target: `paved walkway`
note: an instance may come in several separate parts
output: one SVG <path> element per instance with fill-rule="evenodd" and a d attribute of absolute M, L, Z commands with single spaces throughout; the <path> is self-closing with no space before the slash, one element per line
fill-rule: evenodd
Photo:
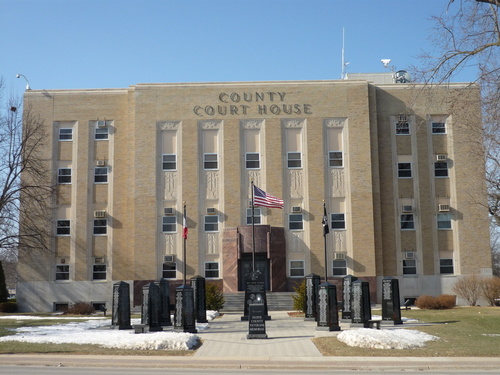
<path fill-rule="evenodd" d="M 270 313 L 272 319 L 265 322 L 268 339 L 247 339 L 249 321 L 241 321 L 242 313 L 225 313 L 221 316 L 211 321 L 207 330 L 197 332 L 203 341 L 203 345 L 197 350 L 195 357 L 225 358 L 260 357 L 323 357 L 311 340 L 317 335 L 332 335 L 338 333 L 331 332 L 315 331 L 316 321 L 304 321 L 304 317 L 290 317 L 285 311 L 274 311 Z"/>

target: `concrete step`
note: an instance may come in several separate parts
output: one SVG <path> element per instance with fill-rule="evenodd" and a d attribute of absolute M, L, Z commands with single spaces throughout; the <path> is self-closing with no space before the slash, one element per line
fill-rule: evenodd
<path fill-rule="evenodd" d="M 266 294 L 267 303 L 268 307 L 268 311 L 293 311 L 293 295 L 296 293 L 290 292 L 271 292 L 267 291 Z M 238 293 L 224 293 L 225 303 L 222 312 L 243 312 L 244 308 L 244 302 L 245 292 L 240 292 Z"/>

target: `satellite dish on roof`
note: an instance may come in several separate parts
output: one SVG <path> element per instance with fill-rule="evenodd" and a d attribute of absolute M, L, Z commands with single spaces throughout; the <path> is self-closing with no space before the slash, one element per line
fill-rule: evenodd
<path fill-rule="evenodd" d="M 407 71 L 403 70 L 400 70 L 395 73 L 395 82 L 398 83 L 410 83 L 411 81 L 411 77 L 409 73 Z"/>

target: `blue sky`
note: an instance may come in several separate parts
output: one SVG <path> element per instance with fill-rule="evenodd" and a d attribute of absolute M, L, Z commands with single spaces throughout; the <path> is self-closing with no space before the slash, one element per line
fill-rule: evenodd
<path fill-rule="evenodd" d="M 145 0 L 0 0 L 0 76 L 4 77 L 8 89 L 15 94 L 24 92 L 25 81 L 14 78 L 18 72 L 28 77 L 32 89 L 121 88 L 144 82 L 206 82 L 339 79 L 341 75 L 342 31 L 345 28 L 345 60 L 350 62 L 347 72 L 384 72 L 380 59 L 389 58 L 398 70 L 418 63 L 417 57 L 422 51 L 431 49 L 428 40 L 433 24 L 429 17 L 442 13 L 449 0 Z M 471 80 L 475 77 L 471 73 L 460 76 L 458 80 Z"/>

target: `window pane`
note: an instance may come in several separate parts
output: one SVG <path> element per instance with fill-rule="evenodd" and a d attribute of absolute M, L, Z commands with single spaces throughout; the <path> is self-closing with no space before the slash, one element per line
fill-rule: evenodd
<path fill-rule="evenodd" d="M 206 263 L 205 264 L 205 277 L 208 278 L 219 278 L 219 263 L 217 262 L 208 262 Z"/>
<path fill-rule="evenodd" d="M 69 265 L 56 265 L 56 280 L 69 280 Z"/>
<path fill-rule="evenodd" d="M 333 152 L 329 152 L 329 166 L 332 167 L 342 167 L 343 165 L 343 153 L 340 151 L 331 151 Z"/>
<path fill-rule="evenodd" d="M 106 278 L 106 265 L 104 264 L 97 264 L 93 266 L 93 280 L 105 280 Z"/>
<path fill-rule="evenodd" d="M 176 231 L 176 226 L 177 220 L 176 216 L 164 216 L 162 219 L 162 231 L 165 232 L 175 233 Z"/>
<path fill-rule="evenodd" d="M 437 217 L 437 221 L 438 229 L 450 229 L 452 228 L 451 221 L 451 214 L 438 214 Z"/>
<path fill-rule="evenodd" d="M 93 233 L 95 235 L 103 235 L 107 234 L 107 219 L 96 219 L 98 220 L 94 220 L 94 224 Z"/>
<path fill-rule="evenodd" d="M 401 178 L 410 178 L 412 177 L 411 164 L 412 163 L 398 163 L 398 177 Z"/>
<path fill-rule="evenodd" d="M 416 274 L 416 260 L 403 260 L 403 274 L 405 275 Z"/>
<path fill-rule="evenodd" d="M 288 168 L 301 168 L 301 153 L 299 152 L 289 152 L 287 156 L 288 160 Z"/>
<path fill-rule="evenodd" d="M 246 159 L 246 169 L 259 169 L 260 167 L 260 154 L 258 153 L 246 153 L 245 157 Z"/>
<path fill-rule="evenodd" d="M 70 221 L 68 220 L 58 220 L 57 223 L 56 234 L 59 236 L 70 235 Z"/>
<path fill-rule="evenodd" d="M 434 163 L 435 177 L 448 177 L 448 163 L 446 162 L 436 162 Z"/>
<path fill-rule="evenodd" d="M 59 140 L 62 141 L 71 141 L 72 139 L 73 129 L 71 128 L 64 128 L 59 129 Z"/>
<path fill-rule="evenodd" d="M 435 122 L 433 123 L 432 124 L 432 133 L 435 134 L 441 134 L 446 133 L 446 129 L 445 124 L 444 122 Z"/>
<path fill-rule="evenodd" d="M 106 140 L 108 139 L 109 129 L 108 127 L 97 127 L 95 130 L 95 139 L 98 140 Z"/>
<path fill-rule="evenodd" d="M 347 261 L 345 260 L 334 260 L 333 263 L 333 271 L 332 269 L 333 276 L 343 276 L 347 274 Z"/>
<path fill-rule="evenodd" d="M 59 169 L 58 170 L 58 184 L 71 184 L 71 176 L 72 172 L 70 168 L 61 168 Z"/>
<path fill-rule="evenodd" d="M 345 229 L 345 215 L 342 213 L 332 213 L 331 216 L 331 228 L 334 229 Z"/>
<path fill-rule="evenodd" d="M 453 259 L 440 259 L 440 273 L 443 274 L 452 274 L 454 273 L 453 264 Z"/>
<path fill-rule="evenodd" d="M 396 134 L 401 135 L 406 135 L 410 134 L 409 127 L 409 123 L 404 121 L 401 121 L 396 123 Z"/>
<path fill-rule="evenodd" d="M 292 214 L 294 215 L 289 215 L 289 229 L 292 230 L 302 230 L 303 228 L 303 215 L 301 214 Z"/>
<path fill-rule="evenodd" d="M 261 224 L 261 212 L 260 208 L 254 208 L 254 224 Z M 247 225 L 251 225 L 252 224 L 252 220 L 251 216 L 252 214 L 252 210 L 250 207 L 246 212 L 246 223 Z"/>
<path fill-rule="evenodd" d="M 401 229 L 414 229 L 414 218 L 413 214 L 403 214 L 405 215 L 401 215 Z"/>
<path fill-rule="evenodd" d="M 176 170 L 176 155 L 174 154 L 163 154 L 162 157 L 162 169 L 165 170 Z"/>
<path fill-rule="evenodd" d="M 107 183 L 108 181 L 108 168 L 106 167 L 97 167 L 99 168 L 95 168 L 94 181 L 96 183 Z"/>
<path fill-rule="evenodd" d="M 208 215 L 206 216 L 205 217 L 205 231 L 208 232 L 214 232 L 218 231 L 218 219 L 219 219 L 217 215 Z"/>
<path fill-rule="evenodd" d="M 165 262 L 167 263 L 163 263 L 162 277 L 165 278 L 171 278 L 175 279 L 176 277 L 176 263 L 174 262 Z"/>
<path fill-rule="evenodd" d="M 218 169 L 218 155 L 216 154 L 204 154 L 204 169 Z"/>

